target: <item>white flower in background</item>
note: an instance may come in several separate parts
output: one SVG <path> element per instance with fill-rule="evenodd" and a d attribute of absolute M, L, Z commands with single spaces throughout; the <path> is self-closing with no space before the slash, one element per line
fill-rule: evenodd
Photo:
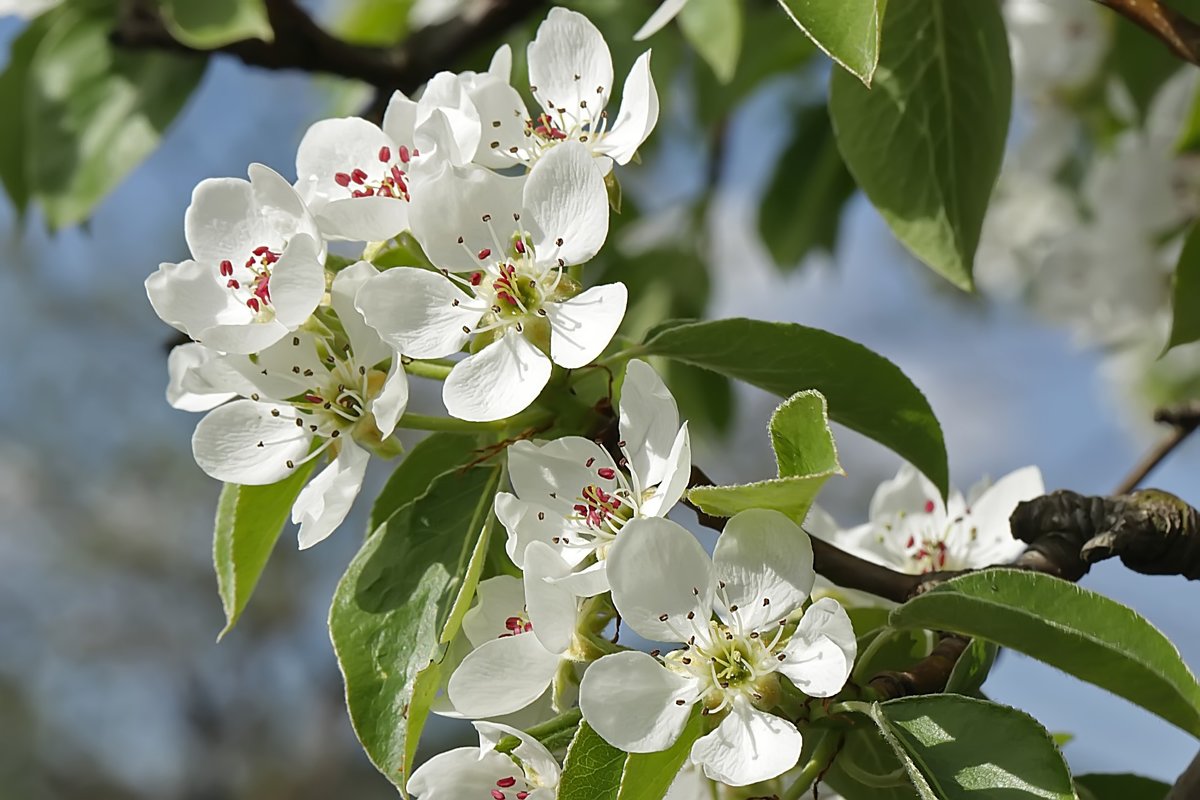
<path fill-rule="evenodd" d="M 173 348 L 168 358 L 169 383 L 166 394 L 169 405 L 177 409 L 196 412 L 209 410 L 239 395 L 248 396 L 255 391 L 254 385 L 233 365 L 232 360 L 241 356 L 225 356 L 196 343 L 186 343 Z"/>
<path fill-rule="evenodd" d="M 774 510 L 750 510 L 731 517 L 711 559 L 690 532 L 664 518 L 631 520 L 609 552 L 608 567 L 613 601 L 624 622 L 646 640 L 686 642 L 661 658 L 635 651 L 606 656 L 590 666 L 580 685 L 580 706 L 584 719 L 610 744 L 628 752 L 658 752 L 675 743 L 696 704 L 701 703 L 707 714 L 725 714 L 718 727 L 695 742 L 689 756 L 710 779 L 738 787 L 777 776 L 794 766 L 803 747 L 801 735 L 792 722 L 763 711 L 776 703 L 781 675 L 811 697 L 829 697 L 842 690 L 856 655 L 856 640 L 848 617 L 835 600 L 825 598 L 808 607 L 793 630 L 787 623 L 790 616 L 800 611 L 813 586 L 812 552 L 806 535 L 796 524 Z"/>
<path fill-rule="evenodd" d="M 535 800 L 554 800 L 561 772 L 559 765 L 543 745 L 520 730 L 496 723 L 475 722 L 480 741 L 480 746 L 458 748 L 436 755 L 414 771 L 405 789 L 418 800 Z M 496 747 L 505 736 L 515 736 L 520 742 L 510 755 L 497 752 Z"/>
<path fill-rule="evenodd" d="M 506 82 L 492 81 L 477 86 L 470 95 L 478 108 L 483 126 L 478 162 L 495 168 L 516 162 L 530 165 L 563 142 L 581 142 L 594 157 L 605 175 L 611 170 L 613 162 L 627 164 L 655 127 L 659 112 L 658 96 L 650 69 L 650 51 L 641 54 L 625 80 L 620 110 L 611 122 L 607 108 L 614 80 L 610 51 L 601 33 L 584 15 L 560 7 L 552 8 L 527 50 L 530 90 L 543 111 L 535 118 L 531 117 L 519 95 Z"/>
<path fill-rule="evenodd" d="M 935 486 L 911 465 L 904 464 L 894 478 L 880 484 L 872 498 L 868 523 L 847 530 L 837 530 L 831 519 L 815 507 L 805 525 L 809 532 L 867 560 L 907 573 L 916 574 L 934 571 L 970 569 L 1012 562 L 1026 547 L 1010 533 L 1009 518 L 1019 502 L 1039 497 L 1046 492 L 1038 467 L 1029 466 L 1012 472 L 993 484 L 985 480 L 974 486 L 965 499 L 956 489 L 951 492 L 948 503 L 944 502 Z"/>
<path fill-rule="evenodd" d="M 150 301 L 161 319 L 215 351 L 243 354 L 255 353 L 277 342 L 303 324 L 318 305 L 325 291 L 325 245 L 315 220 L 291 185 L 275 171 L 257 163 L 249 166 L 249 181 L 230 178 L 206 179 L 196 187 L 185 215 L 185 238 L 194 260 L 164 264 L 144 282 Z"/>
<path fill-rule="evenodd" d="M 664 0 L 661 4 L 634 35 L 634 41 L 642 41 L 656 33 L 664 27 L 682 11 L 688 0 Z"/>
<path fill-rule="evenodd" d="M 365 318 L 396 351 L 414 358 L 438 358 L 455 354 L 470 342 L 473 352 L 455 365 L 443 386 L 443 397 L 448 413 L 463 420 L 484 421 L 506 418 L 530 406 L 549 380 L 553 363 L 572 370 L 590 364 L 608 344 L 625 314 L 627 289 L 619 282 L 582 290 L 565 274 L 565 267 L 589 261 L 603 245 L 608 229 L 608 203 L 603 181 L 581 144 L 560 147 L 540 161 L 526 178 L 508 178 L 480 168 L 452 168 L 428 185 L 412 207 L 413 228 L 431 261 L 445 272 L 413 268 L 392 268 L 366 284 L 356 300 Z"/>
<path fill-rule="evenodd" d="M 528 547 L 523 581 L 503 575 L 480 584 L 479 601 L 469 619 L 464 619 L 464 631 L 475 647 L 462 661 L 448 682 L 449 699 L 458 713 L 471 717 L 494 717 L 514 713 L 532 704 L 550 689 L 561 671 L 574 669 L 575 663 L 581 660 L 575 639 L 579 603 L 575 595 L 557 582 L 571 569 L 550 546 L 537 542 Z"/>
<path fill-rule="evenodd" d="M 1011 45 L 1014 79 L 1020 89 L 1033 95 L 1051 95 L 1083 87 L 1096 75 L 1109 49 L 1111 26 L 1098 6 L 1078 0 L 1007 0 L 1002 6 Z"/>
<path fill-rule="evenodd" d="M 397 91 L 392 97 L 380 126 L 357 117 L 321 120 L 310 127 L 301 141 L 296 157 L 297 189 L 328 238 L 364 241 L 385 241 L 409 228 L 408 208 L 414 183 L 435 169 L 426 162 L 440 157 L 462 165 L 476 152 L 480 135 L 479 116 L 456 75 L 443 71 L 430 80 L 416 103 Z M 449 133 L 444 139 L 448 146 L 434 149 L 435 137 L 424 132 L 424 125 L 445 125 Z"/>
<path fill-rule="evenodd" d="M 62 0 L 0 0 L 0 18 L 8 16 L 14 16 L 25 19 L 30 19 L 62 4 Z"/>
<path fill-rule="evenodd" d="M 654 369 L 641 360 L 629 361 L 621 392 L 619 419 L 621 462 L 616 464 L 605 449 L 592 440 L 572 435 L 538 445 L 528 441 L 515 442 L 509 449 L 508 473 L 516 494 L 498 493 L 495 503 L 496 514 L 508 532 L 507 553 L 517 566 L 523 566 L 525 549 L 533 540 L 552 545 L 574 568 L 594 553 L 597 561 L 566 580 L 576 593 L 589 596 L 609 590 L 604 568 L 607 552 L 622 527 L 632 518 L 665 516 L 681 498 L 691 474 L 690 443 L 687 424 L 680 425 L 676 402 Z"/>
<path fill-rule="evenodd" d="M 334 455 L 330 463 L 305 486 L 292 507 L 292 520 L 300 524 L 299 541 L 302 550 L 324 539 L 343 521 L 360 489 L 369 458 L 367 447 L 379 446 L 391 434 L 408 401 L 407 379 L 397 357 L 386 374 L 375 367 L 392 354 L 355 311 L 352 298 L 363 283 L 378 272 L 368 262 L 360 262 L 337 273 L 330 296 L 349 341 L 304 330 L 263 351 L 255 359 L 243 358 L 236 362 L 258 390 L 247 399 L 235 400 L 208 413 L 198 425 L 191 441 L 198 466 L 214 479 L 236 484 L 269 485 L 283 479 L 300 465 L 328 451 Z"/>

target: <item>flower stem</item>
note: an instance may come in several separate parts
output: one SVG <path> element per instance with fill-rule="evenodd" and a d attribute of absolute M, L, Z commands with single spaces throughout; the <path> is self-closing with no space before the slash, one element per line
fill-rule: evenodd
<path fill-rule="evenodd" d="M 553 749 L 550 743 L 556 743 L 565 738 L 564 745 L 570 741 L 581 720 L 581 711 L 577 708 L 573 708 L 547 721 L 526 729 L 526 734 Z M 497 743 L 496 751 L 500 753 L 510 753 L 520 744 L 520 740 L 513 736 L 505 736 Z"/>
<path fill-rule="evenodd" d="M 826 731 L 819 739 L 808 761 L 798 774 L 794 782 L 779 796 L 780 800 L 798 800 L 808 790 L 824 771 L 828 768 L 841 745 L 841 735 L 835 731 Z"/>
<path fill-rule="evenodd" d="M 452 362 L 428 361 L 418 361 L 414 360 L 405 364 L 404 369 L 408 375 L 443 381 L 448 377 L 453 366 Z"/>
<path fill-rule="evenodd" d="M 442 417 L 411 413 L 404 413 L 396 427 L 415 430 L 436 431 L 465 432 L 469 433 L 498 432 L 504 430 L 508 424 L 507 419 L 494 422 L 471 422 L 449 417 Z"/>

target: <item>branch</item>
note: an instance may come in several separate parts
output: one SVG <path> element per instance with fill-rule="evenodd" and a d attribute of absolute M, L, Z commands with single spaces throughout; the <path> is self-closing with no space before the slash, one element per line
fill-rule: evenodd
<path fill-rule="evenodd" d="M 1157 0 L 1095 0 L 1132 21 L 1163 42 L 1178 57 L 1192 64 L 1200 64 L 1200 26 L 1188 18 Z"/>
<path fill-rule="evenodd" d="M 477 12 L 425 28 L 394 47 L 373 47 L 350 44 L 326 32 L 293 0 L 264 0 L 275 38 L 270 42 L 254 39 L 237 41 L 212 50 L 194 49 L 174 39 L 154 4 L 139 0 L 125 7 L 110 37 L 115 44 L 132 49 L 152 49 L 199 55 L 221 53 L 233 56 L 250 66 L 271 70 L 293 70 L 334 75 L 362 81 L 382 89 L 411 92 L 463 54 L 479 46 L 527 17 L 543 5 L 542 0 L 487 0 Z"/>
<path fill-rule="evenodd" d="M 1162 441 L 1152 448 L 1121 482 L 1112 493 L 1116 495 L 1126 494 L 1136 489 L 1147 476 L 1200 426 L 1200 402 L 1192 402 L 1178 406 L 1161 408 L 1155 412 L 1154 419 L 1158 423 L 1170 425 L 1173 429 Z"/>
<path fill-rule="evenodd" d="M 954 667 L 970 643 L 971 639 L 955 634 L 946 634 L 926 657 L 905 671 L 883 671 L 870 680 L 869 685 L 876 695 L 876 699 L 881 701 L 913 695 L 930 694 L 944 691 Z"/>

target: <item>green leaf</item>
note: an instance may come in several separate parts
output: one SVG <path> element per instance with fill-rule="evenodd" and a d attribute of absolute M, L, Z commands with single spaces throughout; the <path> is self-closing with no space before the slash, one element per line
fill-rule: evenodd
<path fill-rule="evenodd" d="M 390 780 L 402 789 L 410 772 L 417 743 L 439 681 L 442 644 L 452 638 L 472 596 L 489 535 L 490 513 L 501 471 L 497 465 L 477 466 L 461 474 L 447 472 L 434 480 L 429 490 L 395 513 L 369 537 L 339 582 L 330 612 L 330 634 L 346 686 L 346 697 L 352 724 L 372 763 Z"/>
<path fill-rule="evenodd" d="M 40 202 L 53 229 L 83 221 L 95 206 L 130 171 L 157 147 L 162 134 L 187 100 L 204 71 L 205 59 L 157 52 L 136 52 L 113 47 L 108 39 L 112 23 L 108 15 L 74 6 L 64 6 L 32 58 L 25 98 L 28 181 L 32 195 Z"/>
<path fill-rule="evenodd" d="M 1034 718 L 1016 709 L 976 699 L 952 695 L 934 695 L 904 698 L 870 705 L 870 715 L 898 756 L 923 800 L 985 800 L 998 797 L 1026 797 L 1050 800 L 1075 800 L 1070 771 L 1047 732 Z"/>
<path fill-rule="evenodd" d="M 34 19 L 11 44 L 7 66 L 0 76 L 0 106 L 7 110 L 10 122 L 0 127 L 0 180 L 19 214 L 23 214 L 27 208 L 31 190 L 28 180 L 27 169 L 29 144 L 27 128 L 22 122 L 25 116 L 30 66 L 37 49 L 60 14 L 57 8 Z"/>
<path fill-rule="evenodd" d="M 662 752 L 629 755 L 624 766 L 617 800 L 662 800 L 687 759 L 693 744 L 704 732 L 703 718 L 699 708 L 695 708 L 681 735 L 672 746 Z"/>
<path fill-rule="evenodd" d="M 213 557 L 219 592 L 227 624 L 218 636 L 218 641 L 232 629 L 245 609 L 287 520 L 292 506 L 315 466 L 315 459 L 300 465 L 290 476 L 275 484 L 260 486 L 225 485 L 219 498 L 214 533 Z"/>
<path fill-rule="evenodd" d="M 687 3 L 677 18 L 681 31 L 691 45 L 709 65 L 721 83 L 729 83 L 735 74 L 742 43 L 742 10 L 739 0 L 703 0 L 703 2 Z"/>
<path fill-rule="evenodd" d="M 1075 777 L 1075 783 L 1081 800 L 1162 800 L 1171 788 L 1168 784 L 1149 778 L 1133 774 L 1116 774 L 1094 773 Z"/>
<path fill-rule="evenodd" d="M 854 800 L 865 798 L 872 800 L 910 800 L 918 796 L 891 747 L 886 743 L 877 727 L 864 715 L 860 723 L 848 728 L 845 732 L 841 748 L 822 780 L 840 794 Z"/>
<path fill-rule="evenodd" d="M 841 71 L 833 74 L 829 103 L 839 148 L 852 174 L 902 243 L 924 262 L 963 290 L 973 288 L 972 265 L 988 202 L 1000 170 L 1011 111 L 1012 79 L 1006 33 L 998 2 L 965 3 L 960 0 L 906 0 L 891 7 L 884 26 L 885 45 L 874 87 L 870 91 Z"/>
<path fill-rule="evenodd" d="M 609 744 L 584 721 L 580 726 L 567 751 L 558 789 L 557 800 L 617 800 L 627 754 Z"/>
<path fill-rule="evenodd" d="M 1200 148 L 1200 89 L 1194 91 L 1189 106 L 1188 113 L 1184 121 L 1175 146 L 1177 151 L 1187 153 L 1194 152 Z"/>
<path fill-rule="evenodd" d="M 855 681 L 867 682 L 880 672 L 906 670 L 931 652 L 932 644 L 930 633 L 923 631 L 885 627 L 859 635 L 857 642 L 858 660 L 854 667 Z"/>
<path fill-rule="evenodd" d="M 434 432 L 412 448 L 392 474 L 376 499 L 369 516 L 368 533 L 373 532 L 399 509 L 427 492 L 436 478 L 449 472 L 460 470 L 475 459 L 480 442 L 477 435 L 455 432 Z"/>
<path fill-rule="evenodd" d="M 731 516 L 746 509 L 763 508 L 777 510 L 802 523 L 818 492 L 828 478 L 841 473 L 832 434 L 829 428 L 825 398 L 818 392 L 810 390 L 793 395 L 775 410 L 768 424 L 779 477 L 749 484 L 726 486 L 701 486 L 688 491 L 688 499 L 710 515 Z"/>
<path fill-rule="evenodd" d="M 999 648 L 995 643 L 975 637 L 954 665 L 948 680 L 945 691 L 949 693 L 973 696 L 980 690 L 995 662 Z"/>
<path fill-rule="evenodd" d="M 796 25 L 823 51 L 867 86 L 871 86 L 880 58 L 880 38 L 886 0 L 779 0 L 781 6 Z"/>
<path fill-rule="evenodd" d="M 812 250 L 834 251 L 843 207 L 857 187 L 837 148 L 826 107 L 820 106 L 802 109 L 794 122 L 791 142 L 778 161 L 771 182 L 763 196 L 758 217 L 759 233 L 778 267 L 791 271 Z"/>
<path fill-rule="evenodd" d="M 1176 266 L 1172 296 L 1173 317 L 1170 335 L 1163 354 L 1175 346 L 1200 340 L 1200 226 L 1193 226 L 1189 232 Z"/>
<path fill-rule="evenodd" d="M 714 371 L 784 397 L 812 388 L 822 393 L 828 402 L 830 418 L 889 447 L 927 475 L 945 496 L 948 485 L 947 457 L 941 429 L 925 397 L 895 365 L 861 345 L 827 332 L 791 323 L 776 323 L 747 319 L 728 319 L 704 322 L 669 321 L 652 330 L 641 350 L 644 354 L 664 356 Z"/>
<path fill-rule="evenodd" d="M 340 14 L 334 25 L 335 34 L 353 44 L 383 46 L 394 44 L 406 36 L 409 30 L 409 14 L 414 4 L 413 0 L 344 0 L 333 7 Z"/>
<path fill-rule="evenodd" d="M 184 44 L 197 49 L 212 49 L 245 39 L 273 40 L 274 35 L 263 0 L 162 0 L 163 22 L 173 37 Z"/>
<path fill-rule="evenodd" d="M 903 604 L 892 612 L 890 624 L 897 627 L 916 627 L 952 631 L 986 639 L 1019 651 L 1134 702 L 1194 735 L 1200 735 L 1200 686 L 1175 647 L 1161 632 L 1130 608 L 1072 583 L 1043 574 L 1006 569 L 993 569 L 952 579 Z"/>

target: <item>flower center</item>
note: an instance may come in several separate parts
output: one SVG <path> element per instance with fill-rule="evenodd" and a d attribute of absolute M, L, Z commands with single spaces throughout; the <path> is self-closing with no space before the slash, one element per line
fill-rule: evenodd
<path fill-rule="evenodd" d="M 517 778 L 514 774 L 498 779 L 495 783 L 495 788 L 491 789 L 489 797 L 493 800 L 509 800 L 510 796 L 516 800 L 527 800 L 531 787 L 525 777 Z"/>
<path fill-rule="evenodd" d="M 415 149 L 410 152 L 406 146 L 401 145 L 397 150 L 395 160 L 390 146 L 382 146 L 378 152 L 376 163 L 351 166 L 348 171 L 335 172 L 334 177 L 335 182 L 346 189 L 353 198 L 377 196 L 406 200 L 410 200 L 406 169 L 412 158 L 418 156 L 420 152 Z"/>
<path fill-rule="evenodd" d="M 579 99 L 576 109 L 561 105 L 548 98 L 542 98 L 543 106 L 553 109 L 525 122 L 525 135 L 530 145 L 529 150 L 521 155 L 531 160 L 535 160 L 555 145 L 563 141 L 574 140 L 593 147 L 607 134 L 609 124 L 607 111 L 603 107 L 605 87 L 598 85 L 595 89 L 595 96 L 590 103 L 587 98 Z M 530 86 L 531 93 L 538 97 L 538 87 Z M 573 101 L 567 105 L 575 105 Z"/>
<path fill-rule="evenodd" d="M 248 258 L 241 267 L 236 267 L 231 260 L 222 260 L 219 265 L 219 274 L 225 281 L 226 288 L 256 314 L 261 316 L 266 314 L 271 304 L 270 288 L 271 268 L 281 257 L 281 253 L 273 250 L 268 245 L 259 245 L 252 250 Z"/>
<path fill-rule="evenodd" d="M 506 638 L 532 632 L 533 626 L 526 611 L 524 609 L 519 613 L 509 617 L 505 620 L 506 633 L 501 634 L 496 638 Z"/>

